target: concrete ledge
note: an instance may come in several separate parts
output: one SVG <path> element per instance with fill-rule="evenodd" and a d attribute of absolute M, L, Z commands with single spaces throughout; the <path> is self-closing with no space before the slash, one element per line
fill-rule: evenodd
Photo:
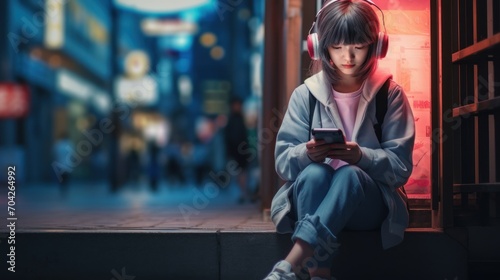
<path fill-rule="evenodd" d="M 195 233 L 189 232 L 166 233 L 128 232 L 64 232 L 16 233 L 16 273 L 7 272 L 8 263 L 2 261 L 0 273 L 0 279 L 49 279 L 54 280 L 61 279 L 68 280 L 99 279 L 132 280 L 134 275 L 137 280 L 154 279 L 219 279 L 219 246 L 216 234 L 204 232 Z M 8 249 L 5 238 L 0 244 L 0 250 L 3 260 Z"/>
<path fill-rule="evenodd" d="M 272 232 L 256 234 L 247 232 L 222 232 L 221 237 L 221 280 L 246 279 L 263 279 L 270 271 L 277 261 L 283 259 L 292 247 L 291 235 L 283 235 Z"/>
<path fill-rule="evenodd" d="M 9 273 L 5 262 L 1 265 L 0 279 L 73 279 L 105 279 L 126 280 L 167 279 L 218 279 L 229 280 L 262 279 L 270 270 L 275 262 L 285 257 L 292 245 L 289 235 L 282 235 L 270 232 L 207 231 L 203 232 L 191 231 L 128 231 L 98 232 L 46 231 L 44 232 L 20 232 L 16 234 L 16 273 Z M 386 251 L 382 250 L 378 232 L 345 232 L 340 236 L 342 244 L 339 256 L 335 260 L 333 271 L 338 280 L 353 279 L 467 279 L 467 254 L 466 249 L 443 232 L 437 231 L 407 231 L 405 240 L 401 245 Z M 0 252 L 4 256 L 8 249 L 4 234 L 0 244 Z"/>
<path fill-rule="evenodd" d="M 440 231 L 420 231 L 406 231 L 405 241 L 401 244 L 388 250 L 382 250 L 379 232 L 344 232 L 339 238 L 342 244 L 334 261 L 333 274 L 338 280 L 351 279 L 419 279 L 434 279 L 438 280 L 453 279 L 467 279 L 467 253 L 464 247 Z M 221 279 L 262 279 L 277 261 L 284 258 L 291 247 L 290 235 L 267 234 L 255 237 L 250 233 L 226 233 L 221 236 Z"/>
<path fill-rule="evenodd" d="M 482 227 L 475 226 L 477 227 L 470 227 L 466 228 L 467 236 L 467 245 L 469 260 L 470 275 L 473 275 L 475 279 L 500 279 L 500 227 L 496 226 Z"/>
<path fill-rule="evenodd" d="M 468 238 L 468 242 L 467 246 L 469 249 L 469 256 L 472 261 L 485 261 L 500 262 L 500 227 L 467 227 Z"/>
<path fill-rule="evenodd" d="M 417 280 L 426 279 L 442 280 L 447 279 L 467 279 L 468 275 L 467 266 L 467 252 L 464 247 L 441 231 L 407 231 L 403 243 L 387 250 L 382 249 L 380 236 L 371 232 L 350 232 L 341 236 L 342 244 L 338 258 L 334 263 L 333 270 L 338 279 L 364 279 L 368 277 L 372 279 L 413 279 Z"/>

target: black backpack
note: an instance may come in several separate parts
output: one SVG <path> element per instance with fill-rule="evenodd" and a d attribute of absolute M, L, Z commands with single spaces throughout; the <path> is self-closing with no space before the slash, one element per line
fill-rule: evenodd
<path fill-rule="evenodd" d="M 388 91 L 391 79 L 387 79 L 387 80 L 377 93 L 376 98 L 376 114 L 377 124 L 374 125 L 374 129 L 379 143 L 381 142 L 382 132 L 382 125 L 387 111 L 388 95 Z M 311 134 L 312 124 L 312 120 L 314 112 L 317 99 L 316 99 L 309 90 L 309 134 Z"/>

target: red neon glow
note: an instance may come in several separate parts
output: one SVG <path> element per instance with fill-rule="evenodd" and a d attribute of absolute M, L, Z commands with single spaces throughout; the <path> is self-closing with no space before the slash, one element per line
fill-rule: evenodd
<path fill-rule="evenodd" d="M 27 115 L 29 110 L 29 93 L 27 85 L 11 84 L 0 84 L 0 118 L 16 118 L 23 117 Z"/>
<path fill-rule="evenodd" d="M 405 187 L 406 191 L 410 194 L 430 194 L 431 146 L 431 112 L 430 51 L 430 1 L 397 0 L 399 1 L 374 1 L 384 12 L 386 29 L 389 39 L 389 48 L 387 56 L 379 62 L 379 67 L 384 68 L 392 73 L 395 81 L 403 87 L 409 100 L 415 118 L 416 136 L 413 158 L 413 173 Z"/>

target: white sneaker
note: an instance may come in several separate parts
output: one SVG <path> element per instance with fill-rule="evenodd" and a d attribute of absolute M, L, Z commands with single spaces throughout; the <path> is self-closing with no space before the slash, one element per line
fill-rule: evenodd
<path fill-rule="evenodd" d="M 270 273 L 264 280 L 295 280 L 297 279 L 294 272 L 292 272 L 292 268 L 291 264 L 284 260 L 282 260 L 275 264 L 275 265 Z"/>

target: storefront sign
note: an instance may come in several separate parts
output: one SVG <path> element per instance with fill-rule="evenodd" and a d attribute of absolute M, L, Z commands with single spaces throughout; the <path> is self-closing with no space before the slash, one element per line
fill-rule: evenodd
<path fill-rule="evenodd" d="M 74 74 L 66 70 L 58 70 L 56 78 L 56 86 L 59 91 L 63 94 L 68 96 L 82 101 L 86 103 L 94 105 L 101 113 L 106 113 L 110 110 L 111 106 L 111 99 L 109 95 L 98 87 Z"/>
<path fill-rule="evenodd" d="M 144 19 L 141 23 L 141 27 L 145 34 L 152 36 L 179 35 L 177 34 L 195 34 L 198 30 L 198 25 L 193 22 L 178 20 L 161 20 L 150 18 Z"/>
<path fill-rule="evenodd" d="M 0 84 L 0 118 L 16 118 L 23 117 L 27 115 L 29 110 L 29 91 L 27 85 L 11 84 Z"/>
<path fill-rule="evenodd" d="M 90 70 L 100 78 L 105 80 L 110 78 L 111 72 L 110 64 L 108 61 L 111 55 L 110 50 L 110 26 L 111 22 L 110 15 L 103 6 L 102 1 L 96 0 L 88 0 L 84 1 L 72 0 L 66 0 L 64 9 L 63 24 L 64 29 L 62 51 Z"/>
<path fill-rule="evenodd" d="M 47 0 L 45 5 L 47 11 L 50 11 L 50 15 L 46 17 L 45 22 L 45 31 L 44 42 L 46 47 L 50 49 L 58 49 L 62 47 L 64 43 L 64 6 L 62 1 L 58 0 Z"/>
<path fill-rule="evenodd" d="M 129 78 L 134 79 L 142 77 L 150 70 L 150 64 L 148 54 L 143 51 L 139 50 L 135 50 L 127 54 L 125 58 L 125 73 Z"/>
<path fill-rule="evenodd" d="M 117 79 L 116 95 L 117 99 L 132 105 L 137 105 L 146 106 L 155 105 L 158 100 L 158 96 L 157 83 L 155 79 L 149 76 L 145 76 L 138 79 L 129 79 L 121 77 Z"/>

